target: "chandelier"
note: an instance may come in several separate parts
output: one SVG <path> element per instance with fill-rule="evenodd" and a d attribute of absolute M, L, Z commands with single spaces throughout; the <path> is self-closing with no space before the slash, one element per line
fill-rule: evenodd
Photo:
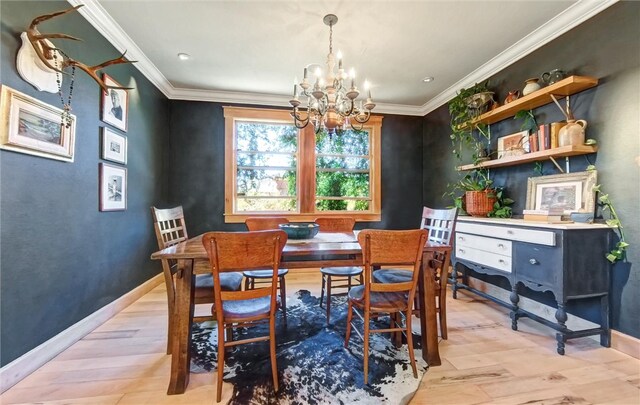
<path fill-rule="evenodd" d="M 332 43 L 332 29 L 338 20 L 337 16 L 329 14 L 323 18 L 323 22 L 330 27 L 329 44 L 329 52 L 327 56 L 326 71 L 324 72 L 318 67 L 314 73 L 316 82 L 312 85 L 308 74 L 308 67 L 304 68 L 303 80 L 299 84 L 294 82 L 293 99 L 289 101 L 293 108 L 291 113 L 296 127 L 300 129 L 306 127 L 311 121 L 316 133 L 325 128 L 331 135 L 338 129 L 344 130 L 350 127 L 356 130 L 361 130 L 364 124 L 370 119 L 371 111 L 375 106 L 372 100 L 368 82 L 365 81 L 364 87 L 368 92 L 368 96 L 365 102 L 356 100 L 360 93 L 355 84 L 355 72 L 353 68 L 348 75 L 343 68 L 341 51 L 334 57 Z M 300 109 L 301 102 L 298 97 L 298 87 L 300 87 L 302 97 L 307 97 L 307 104 L 306 111 Z M 336 58 L 338 63 L 336 72 Z M 350 81 L 350 87 L 347 86 Z"/>

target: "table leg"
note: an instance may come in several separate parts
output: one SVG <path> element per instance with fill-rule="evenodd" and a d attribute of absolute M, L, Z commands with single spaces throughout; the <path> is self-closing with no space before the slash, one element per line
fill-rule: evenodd
<path fill-rule="evenodd" d="M 418 279 L 418 284 L 420 304 L 420 318 L 421 332 L 422 356 L 429 366 L 437 366 L 441 365 L 441 361 L 438 348 L 438 341 L 437 326 L 435 304 L 435 275 L 434 270 L 429 265 L 429 257 L 432 253 L 428 252 L 423 255 L 423 262 L 421 268 L 421 273 Z"/>
<path fill-rule="evenodd" d="M 194 311 L 194 289 L 193 260 L 178 260 L 178 266 L 180 274 L 176 278 L 176 287 L 175 294 L 173 341 L 171 365 L 171 374 L 169 386 L 167 392 L 168 395 L 180 394 L 184 393 L 189 381 L 191 329 Z"/>

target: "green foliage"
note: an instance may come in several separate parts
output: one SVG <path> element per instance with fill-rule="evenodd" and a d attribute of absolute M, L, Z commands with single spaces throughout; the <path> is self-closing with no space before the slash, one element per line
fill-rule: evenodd
<path fill-rule="evenodd" d="M 523 121 L 520 130 L 522 131 L 526 130 L 530 132 L 534 132 L 538 129 L 538 125 L 535 117 L 532 110 L 520 110 L 514 115 L 514 119 L 522 119 Z"/>
<path fill-rule="evenodd" d="M 539 161 L 538 161 L 534 163 L 534 174 L 538 176 L 542 176 L 543 174 L 543 163 Z"/>
<path fill-rule="evenodd" d="M 601 192 L 601 185 L 595 185 L 593 191 L 599 193 L 601 193 L 598 198 L 598 205 L 600 206 L 603 213 L 608 213 L 609 218 L 605 221 L 608 226 L 614 227 L 614 231 L 619 235 L 619 241 L 613 249 L 604 257 L 612 263 L 625 259 L 626 255 L 626 250 L 629 245 L 626 241 L 624 233 L 624 228 L 620 219 L 608 194 Z M 593 170 L 592 165 L 591 164 L 587 170 Z"/>
<path fill-rule="evenodd" d="M 464 149 L 475 146 L 481 139 L 489 140 L 489 136 L 486 124 L 477 124 L 472 123 L 473 119 L 477 117 L 477 111 L 469 108 L 467 103 L 467 99 L 475 94 L 488 91 L 488 82 L 478 83 L 467 89 L 463 88 L 458 93 L 448 104 L 450 116 L 451 138 L 453 149 L 452 153 L 456 156 L 458 160 L 462 159 Z M 478 157 L 476 152 L 473 157 L 475 163 Z"/>
<path fill-rule="evenodd" d="M 510 218 L 512 215 L 512 209 L 510 206 L 515 202 L 511 198 L 505 197 L 504 193 L 504 189 L 502 187 L 494 188 L 494 196 L 496 197 L 496 201 L 494 205 L 493 211 L 488 214 L 488 217 L 503 218 Z"/>
<path fill-rule="evenodd" d="M 369 133 L 364 131 L 345 130 L 331 137 L 325 130 L 316 135 L 316 151 L 319 155 L 316 161 L 316 197 L 370 197 L 369 159 L 364 157 L 369 154 Z M 336 210 L 352 210 L 361 211 L 369 209 L 369 202 L 365 200 L 325 200 L 317 199 L 316 208 L 321 211 Z M 336 169 L 347 169 L 363 172 L 345 172 Z"/>

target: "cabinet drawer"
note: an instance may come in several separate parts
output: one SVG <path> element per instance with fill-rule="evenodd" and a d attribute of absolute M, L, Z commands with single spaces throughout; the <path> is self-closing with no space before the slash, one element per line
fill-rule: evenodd
<path fill-rule="evenodd" d="M 555 246 L 555 233 L 550 231 L 544 231 L 521 228 L 513 227 L 494 226 L 474 223 L 458 222 L 456 225 L 456 231 L 458 232 L 469 233 L 479 235 L 483 235 L 491 237 L 525 242 L 550 246 Z"/>
<path fill-rule="evenodd" d="M 456 259 L 463 259 L 482 265 L 487 266 L 508 272 L 510 273 L 512 268 L 511 263 L 511 257 L 494 253 L 490 253 L 485 251 L 470 247 L 462 246 L 456 246 Z"/>
<path fill-rule="evenodd" d="M 455 240 L 456 246 L 462 246 L 469 247 L 493 253 L 504 255 L 511 257 L 512 253 L 512 241 L 492 238 L 475 235 L 456 232 L 456 236 Z"/>
<path fill-rule="evenodd" d="M 532 281 L 543 285 L 560 287 L 562 284 L 563 266 L 562 251 L 558 248 L 543 246 L 536 246 L 516 243 L 515 247 L 514 258 L 516 273 L 519 279 Z"/>

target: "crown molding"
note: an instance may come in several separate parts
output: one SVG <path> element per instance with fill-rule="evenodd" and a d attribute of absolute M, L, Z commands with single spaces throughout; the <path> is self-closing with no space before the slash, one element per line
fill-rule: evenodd
<path fill-rule="evenodd" d="M 454 84 L 421 106 L 393 104 L 378 104 L 374 112 L 379 113 L 420 116 L 424 116 L 444 104 L 455 96 L 458 89 L 483 80 L 500 71 L 617 2 L 619 0 L 579 0 L 567 9 Z M 289 96 L 250 93 L 178 88 L 174 87 L 160 71 L 117 23 L 96 0 L 67 0 L 72 6 L 85 5 L 77 11 L 120 52 L 127 51 L 128 60 L 137 60 L 134 66 L 169 99 L 180 100 L 221 102 L 226 103 L 277 106 L 289 106 Z"/>
<path fill-rule="evenodd" d="M 578 25 L 619 1 L 617 0 L 605 0 L 601 1 L 587 0 L 579 0 L 571 6 L 522 39 L 499 54 L 421 106 L 420 110 L 423 116 L 433 111 L 456 96 L 458 90 L 482 81 L 507 67 Z"/>
<path fill-rule="evenodd" d="M 126 55 L 127 59 L 137 61 L 133 65 L 154 85 L 166 96 L 170 98 L 170 93 L 175 90 L 172 85 L 160 71 L 118 24 L 96 0 L 66 0 L 73 6 L 84 5 L 84 7 L 79 8 L 78 12 L 104 37 L 121 53 L 126 51 Z"/>

